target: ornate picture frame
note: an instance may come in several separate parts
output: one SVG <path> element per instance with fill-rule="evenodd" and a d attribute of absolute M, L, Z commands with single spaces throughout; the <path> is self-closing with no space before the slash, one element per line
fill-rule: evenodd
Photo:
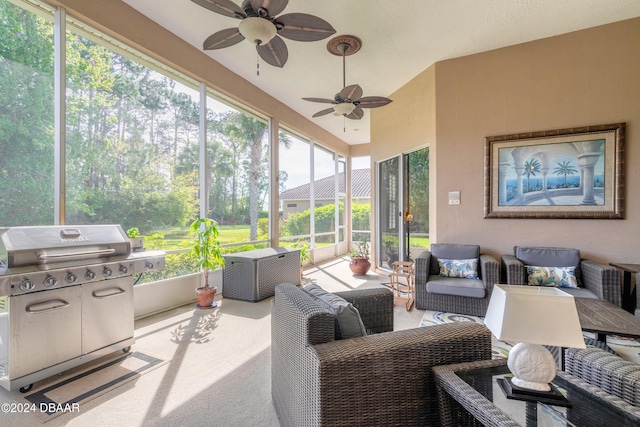
<path fill-rule="evenodd" d="M 574 219 L 624 219 L 624 169 L 625 123 L 611 124 L 486 137 L 484 143 L 484 218 L 551 218 Z"/>

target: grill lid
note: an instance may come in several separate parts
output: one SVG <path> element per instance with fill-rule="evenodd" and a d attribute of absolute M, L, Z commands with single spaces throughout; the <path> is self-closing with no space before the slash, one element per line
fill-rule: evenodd
<path fill-rule="evenodd" d="M 82 225 L 60 226 L 33 226 L 0 228 L 0 255 L 6 257 L 6 261 L 0 260 L 0 267 L 3 263 L 7 268 L 44 264 L 120 256 L 128 256 L 130 252 L 130 244 L 126 234 L 120 225 Z"/>

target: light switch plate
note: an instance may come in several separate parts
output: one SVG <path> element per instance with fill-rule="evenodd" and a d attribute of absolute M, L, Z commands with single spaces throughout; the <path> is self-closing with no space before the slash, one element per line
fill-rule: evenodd
<path fill-rule="evenodd" d="M 448 193 L 449 197 L 449 205 L 459 205 L 460 203 L 460 191 L 454 191 Z"/>

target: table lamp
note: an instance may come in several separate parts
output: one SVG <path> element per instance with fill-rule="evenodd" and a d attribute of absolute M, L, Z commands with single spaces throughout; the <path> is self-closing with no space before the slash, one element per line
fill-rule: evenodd
<path fill-rule="evenodd" d="M 507 398 L 524 400 L 539 401 L 556 404 L 566 404 L 566 399 L 549 384 L 556 374 L 556 363 L 554 357 L 543 345 L 565 347 L 586 348 L 573 296 L 557 288 L 520 285 L 508 285 L 496 284 L 493 290 L 484 322 L 496 338 L 502 341 L 518 343 L 509 352 L 507 364 L 514 378 L 498 380 Z"/>

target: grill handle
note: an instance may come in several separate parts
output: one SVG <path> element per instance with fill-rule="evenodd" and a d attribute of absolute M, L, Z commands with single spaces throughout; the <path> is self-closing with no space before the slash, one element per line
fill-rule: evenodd
<path fill-rule="evenodd" d="M 114 287 L 105 289 L 101 290 L 95 291 L 92 294 L 94 298 L 107 298 L 113 296 L 122 294 L 126 292 L 124 289 L 117 287 Z"/>
<path fill-rule="evenodd" d="M 48 311 L 69 306 L 68 302 L 61 299 L 56 299 L 43 302 L 30 305 L 26 308 L 26 312 L 34 314 Z"/>
<path fill-rule="evenodd" d="M 92 251 L 88 251 L 68 253 L 61 254 L 41 255 L 39 257 L 40 260 L 44 261 L 52 259 L 59 260 L 67 258 L 76 258 L 80 256 L 84 256 L 103 255 L 111 254 L 115 252 L 115 249 L 109 248 L 111 249 L 105 249 Z"/>

